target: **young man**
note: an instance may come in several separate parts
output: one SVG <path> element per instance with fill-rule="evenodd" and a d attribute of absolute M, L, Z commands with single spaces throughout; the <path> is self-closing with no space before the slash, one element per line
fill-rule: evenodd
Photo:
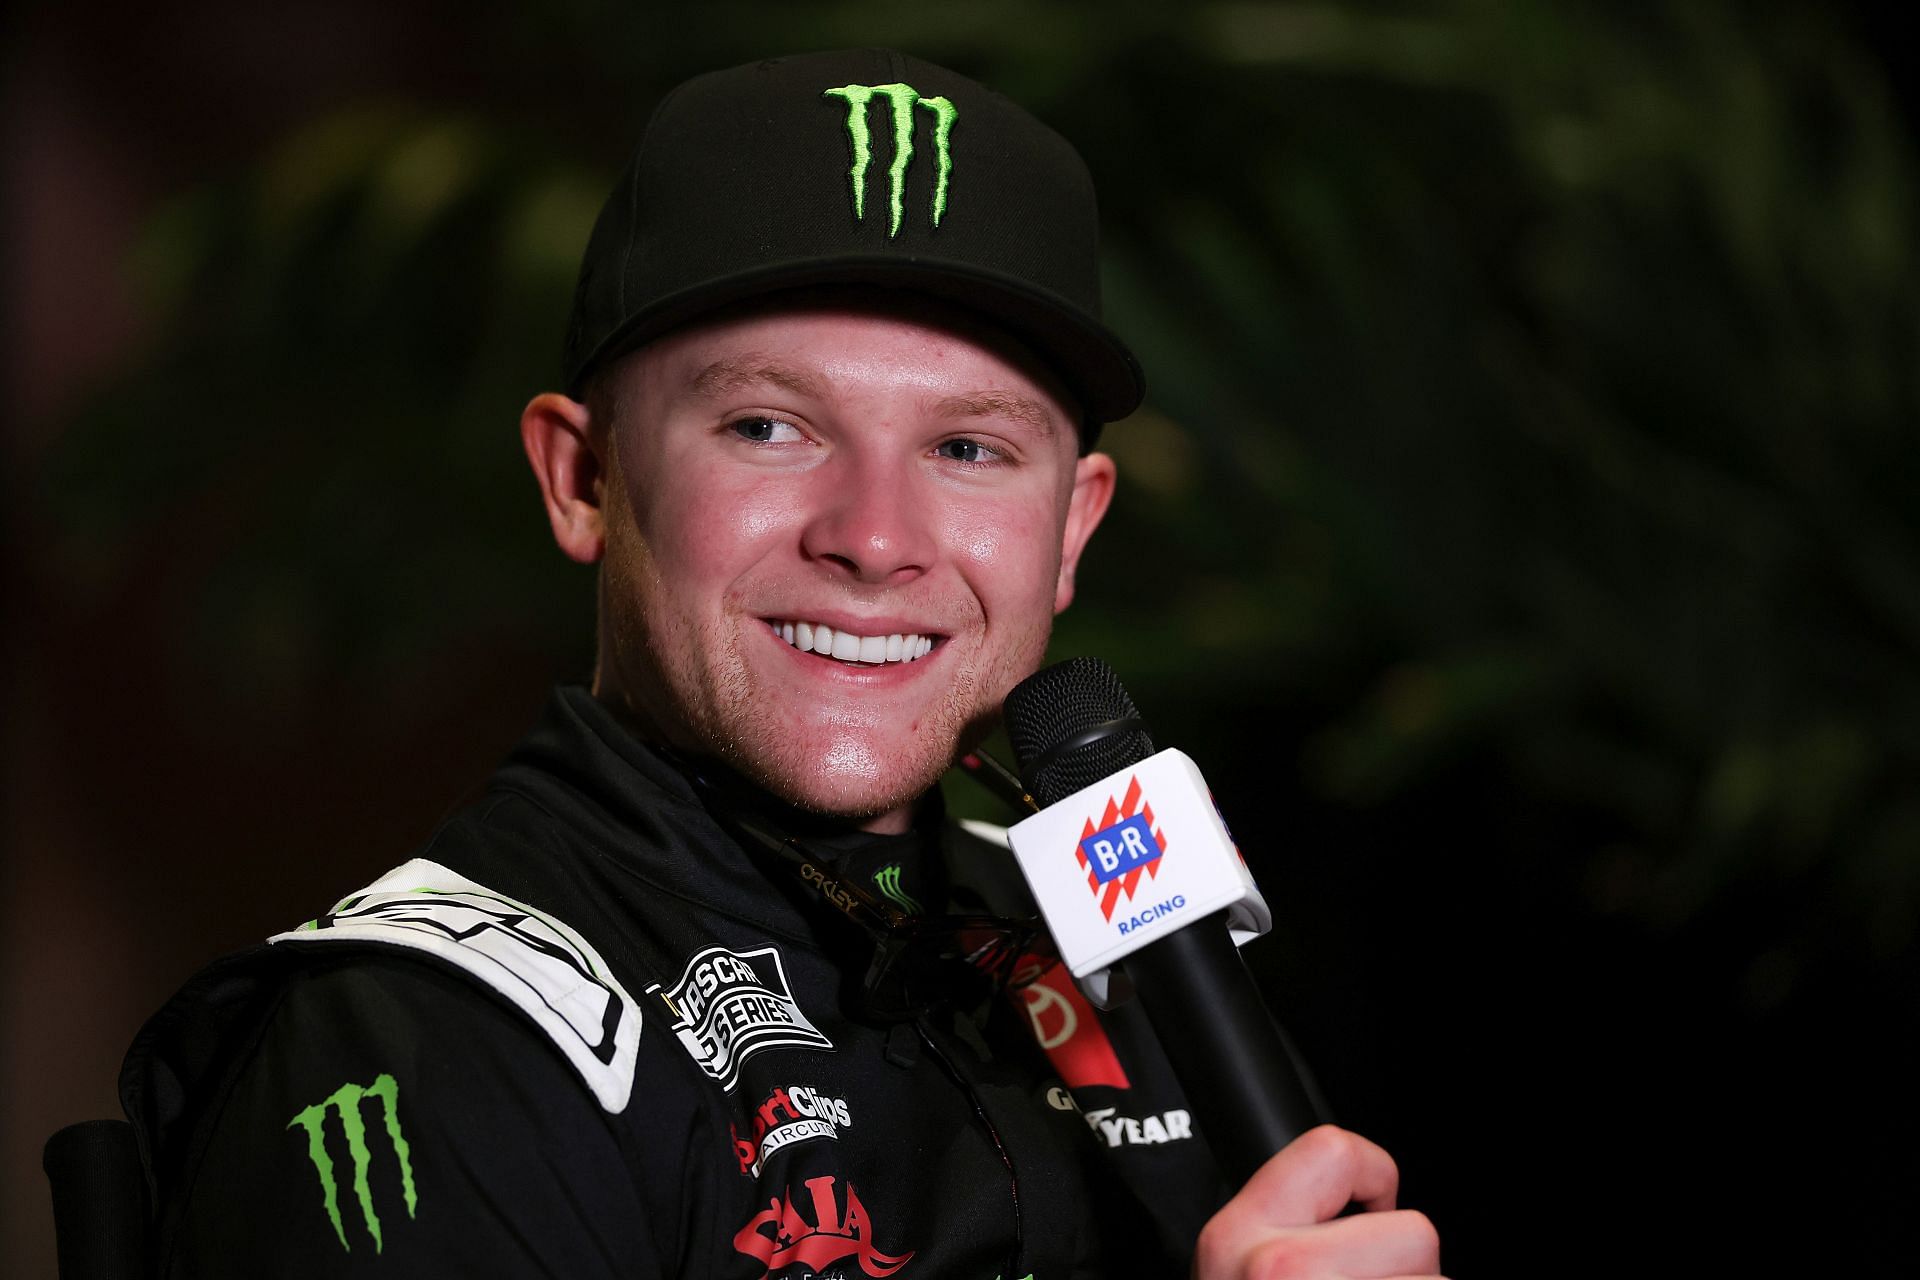
<path fill-rule="evenodd" d="M 1142 396 L 1134 359 L 1098 320 L 1093 190 L 1072 148 L 1013 105 L 953 73 L 893 53 L 866 51 L 774 60 L 691 80 L 663 102 L 589 242 L 568 343 L 568 393 L 535 397 L 521 431 L 560 549 L 600 568 L 599 659 L 591 689 L 565 689 L 476 805 L 451 818 L 419 856 L 303 928 L 206 972 L 151 1023 L 130 1057 L 125 1087 L 158 1190 L 160 1273 L 790 1277 L 1168 1275 L 1194 1251 L 1199 1275 L 1409 1275 L 1438 1269 L 1433 1232 L 1420 1215 L 1392 1212 L 1393 1165 L 1375 1146 L 1331 1128 L 1303 1137 L 1228 1201 L 1149 1031 L 1124 1011 L 1103 1030 L 1022 921 L 1031 909 L 1004 850 L 943 822 L 935 782 L 1036 665 L 1115 480 L 1093 437 Z M 981 974 L 960 955 L 1004 960 Z M 1338 1218 L 1351 1200 L 1381 1212 Z"/>

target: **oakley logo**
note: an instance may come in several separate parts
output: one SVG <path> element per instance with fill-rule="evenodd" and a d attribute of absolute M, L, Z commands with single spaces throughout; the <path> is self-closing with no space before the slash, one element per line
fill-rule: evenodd
<path fill-rule="evenodd" d="M 371 1235 L 378 1254 L 383 1248 L 382 1224 L 374 1207 L 370 1178 L 371 1156 L 361 1107 L 362 1099 L 373 1098 L 381 1102 L 385 1133 L 398 1166 L 402 1195 L 409 1219 L 414 1218 L 417 1198 L 410 1162 L 410 1151 L 397 1114 L 397 1084 L 392 1074 L 380 1073 L 369 1087 L 347 1083 L 321 1102 L 300 1111 L 286 1127 L 300 1126 L 307 1131 L 309 1156 L 320 1178 L 325 1210 L 343 1249 L 351 1251 L 340 1213 L 333 1161 L 327 1151 L 324 1133 L 325 1118 L 329 1111 L 337 1112 L 353 1165 L 352 1183 L 367 1232 Z"/>
<path fill-rule="evenodd" d="M 945 212 L 951 167 L 950 134 L 958 113 L 947 97 L 924 97 L 904 82 L 884 85 L 850 85 L 824 90 L 822 96 L 842 98 L 847 104 L 846 128 L 851 148 L 850 181 L 855 219 L 864 220 L 866 176 L 873 155 L 867 110 L 875 95 L 889 103 L 892 134 L 892 158 L 888 169 L 889 197 L 889 237 L 897 236 L 903 219 L 905 178 L 914 150 L 914 106 L 919 106 L 932 114 L 936 171 L 930 223 L 937 228 Z"/>

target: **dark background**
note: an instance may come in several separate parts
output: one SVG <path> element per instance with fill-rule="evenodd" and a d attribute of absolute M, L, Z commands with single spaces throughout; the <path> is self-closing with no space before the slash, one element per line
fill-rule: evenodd
<path fill-rule="evenodd" d="M 1149 369 L 1150 407 L 1106 433 L 1123 485 L 1055 649 L 1107 656 L 1168 742 L 1198 757 L 1276 909 L 1276 933 L 1248 953 L 1342 1118 L 1401 1157 L 1406 1199 L 1437 1219 L 1453 1275 L 1912 1274 L 1920 898 L 1920 284 L 1912 30 L 1904 5 L 1467 0 L 1430 4 L 709 4 L 695 7 L 189 0 L 166 6 L 25 4 L 9 20 L 6 61 L 5 924 L 0 1193 L 9 1274 L 52 1274 L 40 1143 L 59 1123 L 111 1112 L 117 1058 L 143 1016 L 204 959 L 302 919 L 405 855 L 530 722 L 551 683 L 590 664 L 591 576 L 553 551 L 513 426 L 526 397 L 553 382 L 570 280 L 591 219 L 657 93 L 691 72 L 791 50 L 881 42 L 950 64 L 1007 92 L 1077 141 L 1102 186 L 1111 317 Z"/>

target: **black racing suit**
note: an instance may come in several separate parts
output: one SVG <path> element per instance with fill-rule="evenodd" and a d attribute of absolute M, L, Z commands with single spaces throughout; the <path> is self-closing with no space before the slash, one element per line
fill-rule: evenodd
<path fill-rule="evenodd" d="M 572 1277 L 1054 1277 L 1183 1274 L 1194 1234 L 1225 1194 L 1149 1030 L 1128 1010 L 1095 1019 L 1059 966 L 970 1010 L 939 1006 L 906 1022 L 866 1018 L 859 989 L 872 943 L 799 880 L 731 837 L 684 774 L 634 737 L 582 689 L 565 689 L 475 804 L 446 822 L 420 856 L 303 929 L 204 971 L 149 1023 L 130 1054 L 121 1085 L 153 1178 L 159 1275 L 546 1275 Z M 836 871 L 911 907 L 1019 912 L 1026 904 L 1010 856 L 936 817 L 905 837 L 828 836 Z"/>

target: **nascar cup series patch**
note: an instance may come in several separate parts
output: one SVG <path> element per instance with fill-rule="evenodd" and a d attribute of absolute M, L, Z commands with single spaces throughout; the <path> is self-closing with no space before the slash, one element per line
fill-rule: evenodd
<path fill-rule="evenodd" d="M 1237 945 L 1267 931 L 1272 917 L 1190 757 L 1171 748 L 1061 800 L 1008 829 L 1010 843 L 1067 968 L 1094 1004 L 1109 1008 L 1109 968 L 1126 955 L 1194 921 L 1224 910 Z"/>
<path fill-rule="evenodd" d="M 737 1082 L 742 1063 L 754 1053 L 781 1045 L 833 1051 L 833 1043 L 810 1022 L 794 998 L 779 953 L 771 946 L 741 953 L 712 945 L 691 957 L 680 979 L 670 987 L 651 985 L 647 993 L 658 996 L 675 1016 L 672 1029 L 684 1047 L 705 1072 L 730 1091 Z"/>

